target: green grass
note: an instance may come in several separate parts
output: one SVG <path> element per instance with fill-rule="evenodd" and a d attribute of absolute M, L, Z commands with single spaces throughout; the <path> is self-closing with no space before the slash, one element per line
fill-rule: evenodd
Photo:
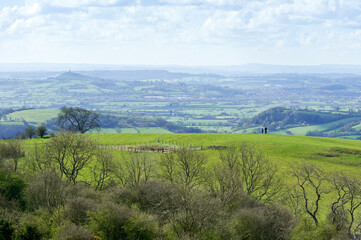
<path fill-rule="evenodd" d="M 29 110 L 17 111 L 7 115 L 5 116 L 9 119 L 17 119 L 19 120 L 24 119 L 25 121 L 39 124 L 44 122 L 52 118 L 57 117 L 59 110 L 57 109 L 33 109 Z"/>

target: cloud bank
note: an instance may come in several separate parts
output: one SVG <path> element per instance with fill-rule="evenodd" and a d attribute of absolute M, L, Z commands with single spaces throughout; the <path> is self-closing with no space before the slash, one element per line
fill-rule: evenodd
<path fill-rule="evenodd" d="M 357 0 L 235 0 L 26 0 L 24 1 L 3 1 L 0 10 L 0 62 L 68 62 L 132 64 L 234 65 L 252 62 L 283 64 L 297 64 L 346 63 L 361 64 L 359 57 L 361 50 L 361 2 Z"/>

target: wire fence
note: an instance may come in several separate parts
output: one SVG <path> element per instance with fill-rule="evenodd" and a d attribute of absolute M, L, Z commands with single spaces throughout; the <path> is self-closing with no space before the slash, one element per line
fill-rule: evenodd
<path fill-rule="evenodd" d="M 101 145 L 100 148 L 106 149 L 110 149 L 122 151 L 137 152 L 149 152 L 166 153 L 170 153 L 175 152 L 180 149 L 185 148 L 191 150 L 195 150 L 200 151 L 198 150 L 214 149 L 218 150 L 227 148 L 225 147 L 227 146 L 211 146 L 195 145 L 186 143 L 182 143 L 174 141 L 169 141 L 161 139 L 158 139 L 154 141 L 144 142 L 134 142 L 134 144 L 130 143 L 129 143 L 125 145 Z"/>

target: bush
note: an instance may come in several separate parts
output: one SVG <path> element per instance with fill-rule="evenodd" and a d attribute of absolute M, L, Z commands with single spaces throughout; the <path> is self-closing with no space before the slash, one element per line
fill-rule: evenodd
<path fill-rule="evenodd" d="M 23 213 L 17 222 L 16 231 L 16 239 L 53 239 L 53 232 L 55 228 L 55 220 L 58 216 L 55 214 L 50 213 L 44 209 L 39 209 L 34 212 Z"/>
<path fill-rule="evenodd" d="M 67 225 L 61 229 L 56 238 L 58 240 L 90 240 L 97 239 L 92 232 L 88 229 L 81 226 L 73 225 Z"/>
<path fill-rule="evenodd" d="M 132 240 L 136 240 L 141 239 L 145 240 L 149 239 L 157 239 L 161 236 L 157 220 L 155 217 L 145 213 L 138 213 L 136 217 L 132 217 L 126 224 L 124 228 L 127 235 L 127 239 Z"/>
<path fill-rule="evenodd" d="M 12 222 L 8 221 L 9 220 L 0 219 L 0 240 L 11 240 L 14 232 L 14 229 L 12 225 Z"/>
<path fill-rule="evenodd" d="M 89 213 L 90 217 L 90 228 L 102 238 L 109 240 L 127 239 L 128 236 L 125 227 L 127 223 L 134 215 L 131 209 L 124 205 L 119 205 L 109 202 L 107 202 L 99 207 L 97 211 Z"/>
<path fill-rule="evenodd" d="M 64 205 L 67 195 L 68 197 L 67 191 L 67 187 L 56 173 L 52 171 L 43 172 L 39 172 L 35 177 L 31 179 L 30 183 L 27 189 L 27 194 L 29 198 L 29 205 L 31 209 L 36 209 L 40 207 L 45 207 L 50 213 L 54 209 L 60 205 Z"/>
<path fill-rule="evenodd" d="M 39 240 L 44 238 L 43 233 L 41 233 L 37 226 L 31 225 L 26 225 L 22 230 L 18 236 L 19 239 L 26 240 Z"/>
<path fill-rule="evenodd" d="M 87 212 L 95 208 L 95 202 L 90 199 L 85 198 L 81 197 L 77 197 L 79 198 L 70 199 L 67 204 L 66 206 L 65 213 L 64 213 L 66 218 L 70 220 L 72 222 L 78 225 L 82 225 L 86 224 L 89 220 L 89 216 L 88 216 Z"/>
<path fill-rule="evenodd" d="M 24 196 L 24 190 L 26 186 L 25 182 L 18 176 L 16 174 L 12 174 L 0 169 L 0 195 L 4 196 L 5 200 L 10 201 L 17 201 L 22 208 L 25 208 L 25 204 L 26 204 Z"/>
<path fill-rule="evenodd" d="M 141 184 L 139 187 L 137 195 L 137 203 L 141 210 L 153 213 L 157 215 L 162 218 L 164 214 L 169 212 L 169 210 L 176 208 L 181 199 L 180 195 L 176 193 L 176 189 L 170 184 L 163 183 L 161 182 L 157 182 L 154 181 Z"/>
<path fill-rule="evenodd" d="M 238 215 L 233 222 L 233 234 L 235 239 L 254 240 L 262 240 L 287 239 L 293 226 L 293 219 L 291 214 L 286 210 L 282 208 L 275 206 L 270 206 L 266 208 L 265 207 L 261 208 L 261 207 L 250 209 L 244 209 L 239 212 Z"/>
<path fill-rule="evenodd" d="M 290 239 L 295 240 L 302 240 L 306 239 L 319 240 L 342 240 L 349 239 L 349 238 L 346 233 L 337 231 L 335 226 L 331 224 L 322 222 L 318 224 L 318 226 L 315 225 L 313 221 L 308 218 L 302 218 L 298 225 L 293 229 L 290 235 Z"/>

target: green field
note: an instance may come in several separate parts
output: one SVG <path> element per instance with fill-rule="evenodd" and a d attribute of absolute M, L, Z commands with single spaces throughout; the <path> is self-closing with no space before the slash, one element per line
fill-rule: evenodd
<path fill-rule="evenodd" d="M 52 118 L 57 117 L 59 110 L 57 109 L 33 109 L 29 110 L 17 111 L 6 115 L 7 119 L 21 120 L 24 119 L 25 121 L 38 124 L 43 123 Z"/>

